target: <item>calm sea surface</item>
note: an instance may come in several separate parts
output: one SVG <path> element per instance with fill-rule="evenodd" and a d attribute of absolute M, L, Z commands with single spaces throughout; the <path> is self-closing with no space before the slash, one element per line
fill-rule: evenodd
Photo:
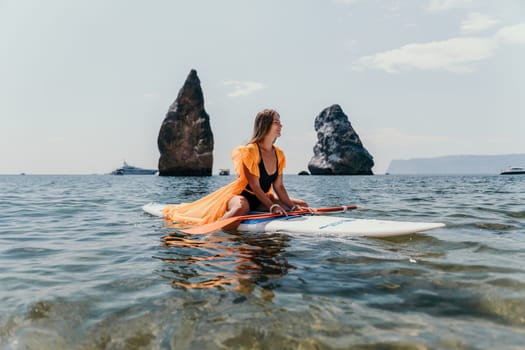
<path fill-rule="evenodd" d="M 244 234 L 220 232 L 201 236 L 183 235 L 172 225 L 143 213 L 140 206 L 151 201 L 175 203 L 194 200 L 232 181 L 234 177 L 172 178 L 153 176 L 0 176 L 0 349 L 525 349 L 525 176 L 387 176 L 353 177 L 284 176 L 290 194 L 307 200 L 312 207 L 356 204 L 366 209 L 340 214 L 349 217 L 442 222 L 448 226 L 421 234 L 384 239 L 324 235 Z"/>

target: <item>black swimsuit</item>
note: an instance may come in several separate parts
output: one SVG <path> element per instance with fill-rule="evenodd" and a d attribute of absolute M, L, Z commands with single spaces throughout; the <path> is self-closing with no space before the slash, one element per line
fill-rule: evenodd
<path fill-rule="evenodd" d="M 259 179 L 259 184 L 264 193 L 268 192 L 273 182 L 277 179 L 278 175 L 278 164 L 277 153 L 276 156 L 276 170 L 274 174 L 270 175 L 267 173 L 261 153 L 259 147 L 257 146 L 259 150 L 260 160 L 259 164 L 258 164 L 260 176 Z M 241 194 L 244 197 L 248 200 L 250 208 L 252 211 L 257 209 L 261 204 L 261 202 L 254 193 L 248 184 Z"/>

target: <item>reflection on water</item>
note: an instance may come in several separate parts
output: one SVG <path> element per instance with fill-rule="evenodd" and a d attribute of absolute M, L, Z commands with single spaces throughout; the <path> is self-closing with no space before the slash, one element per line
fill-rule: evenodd
<path fill-rule="evenodd" d="M 525 177 L 473 176 L 431 176 L 315 177 L 286 176 L 289 193 L 304 198 L 315 207 L 355 203 L 367 209 L 344 214 L 356 218 L 446 222 L 447 227 L 421 234 L 383 239 L 356 238 L 332 235 L 256 235 L 219 232 L 210 235 L 188 236 L 141 211 L 141 206 L 151 201 L 174 203 L 195 200 L 233 180 L 229 177 L 186 178 L 182 177 L 40 176 L 0 176 L 0 349 L 36 349 L 40 350 L 75 349 L 385 349 L 522 349 L 525 337 Z"/>
<path fill-rule="evenodd" d="M 268 281 L 285 275 L 292 266 L 288 262 L 282 255 L 288 245 L 289 237 L 277 234 L 271 235 L 257 235 L 218 233 L 207 235 L 188 235 L 175 231 L 169 233 L 162 238 L 161 252 L 155 257 L 166 263 L 160 272 L 161 276 L 171 280 L 172 286 L 190 289 L 197 289 L 218 288 L 231 289 L 245 293 L 251 292 L 256 284 L 268 289 Z"/>

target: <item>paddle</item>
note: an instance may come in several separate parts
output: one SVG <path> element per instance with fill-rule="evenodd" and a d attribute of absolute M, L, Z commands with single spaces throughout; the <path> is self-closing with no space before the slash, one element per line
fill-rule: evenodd
<path fill-rule="evenodd" d="M 180 230 L 181 232 L 189 234 L 204 234 L 217 231 L 231 224 L 251 219 L 261 219 L 284 216 L 276 213 L 263 213 L 261 214 L 256 214 L 237 216 L 224 219 L 207 224 L 186 229 Z M 340 211 L 341 212 L 351 209 L 356 209 L 358 206 L 353 205 L 351 206 L 345 206 L 329 207 L 319 208 L 303 209 L 287 212 L 287 216 L 294 216 L 308 214 L 317 214 Z"/>

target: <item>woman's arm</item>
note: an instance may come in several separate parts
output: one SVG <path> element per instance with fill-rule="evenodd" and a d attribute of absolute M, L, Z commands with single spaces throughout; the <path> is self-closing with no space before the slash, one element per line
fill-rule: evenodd
<path fill-rule="evenodd" d="M 273 189 L 281 202 L 288 207 L 288 210 L 290 210 L 294 207 L 294 203 L 291 200 L 286 190 L 283 182 L 283 178 L 282 174 L 279 174 L 277 178 L 273 184 Z"/>

